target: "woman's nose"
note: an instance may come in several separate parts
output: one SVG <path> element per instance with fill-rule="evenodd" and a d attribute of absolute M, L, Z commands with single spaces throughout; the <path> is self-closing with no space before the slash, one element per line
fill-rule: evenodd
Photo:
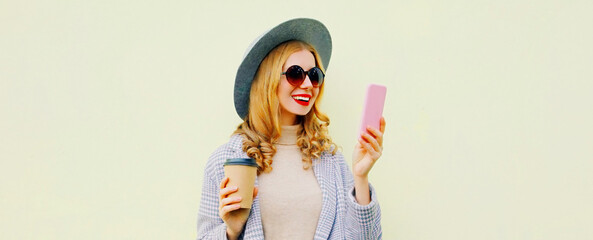
<path fill-rule="evenodd" d="M 313 86 L 311 80 L 310 80 L 308 75 L 306 75 L 305 79 L 300 86 L 300 88 L 306 89 L 310 89 L 314 87 Z"/>

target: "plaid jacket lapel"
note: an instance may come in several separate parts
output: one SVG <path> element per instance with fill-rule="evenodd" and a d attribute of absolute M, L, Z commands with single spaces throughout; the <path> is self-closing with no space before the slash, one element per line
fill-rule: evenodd
<path fill-rule="evenodd" d="M 328 239 L 335 222 L 336 212 L 336 208 L 337 189 L 335 175 L 336 173 L 333 159 L 324 154 L 320 159 L 316 159 L 313 165 L 313 170 L 322 191 L 322 207 L 315 234 L 315 239 L 324 240 Z"/>

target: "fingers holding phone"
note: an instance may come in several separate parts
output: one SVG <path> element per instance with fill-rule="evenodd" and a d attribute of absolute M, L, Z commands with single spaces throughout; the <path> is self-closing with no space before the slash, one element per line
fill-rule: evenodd
<path fill-rule="evenodd" d="M 383 148 L 383 136 L 385 129 L 385 120 L 382 116 L 386 92 L 386 87 L 381 85 L 371 84 L 367 89 L 367 90 L 359 134 L 358 143 L 354 149 L 352 165 L 353 175 L 360 177 L 366 177 L 376 161 L 379 159 L 382 154 Z"/>

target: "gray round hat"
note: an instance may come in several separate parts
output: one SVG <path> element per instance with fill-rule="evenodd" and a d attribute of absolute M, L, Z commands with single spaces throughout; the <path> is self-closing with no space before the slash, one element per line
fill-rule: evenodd
<path fill-rule="evenodd" d="M 322 61 L 323 67 L 327 69 L 331 56 L 332 46 L 331 37 L 327 28 L 320 22 L 313 19 L 301 18 L 286 21 L 268 31 L 255 40 L 248 49 L 238 69 L 235 80 L 234 93 L 234 103 L 237 113 L 241 119 L 244 119 L 248 112 L 249 102 L 249 96 L 252 82 L 258 69 L 260 64 L 270 51 L 280 44 L 292 40 L 298 40 L 309 44 L 314 47 L 320 56 Z"/>

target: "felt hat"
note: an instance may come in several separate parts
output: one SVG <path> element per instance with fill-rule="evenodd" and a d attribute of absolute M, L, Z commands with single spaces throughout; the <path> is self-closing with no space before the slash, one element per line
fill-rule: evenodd
<path fill-rule="evenodd" d="M 237 71 L 234 88 L 234 103 L 237 113 L 242 120 L 247 116 L 249 105 L 249 96 L 252 82 L 258 69 L 260 64 L 267 55 L 271 51 L 277 46 L 287 41 L 294 40 L 298 40 L 313 46 L 320 56 L 324 68 L 327 69 L 331 57 L 332 45 L 331 37 L 327 28 L 320 22 L 316 20 L 307 18 L 297 18 L 282 23 L 266 32 L 255 40 L 248 49 Z"/>

